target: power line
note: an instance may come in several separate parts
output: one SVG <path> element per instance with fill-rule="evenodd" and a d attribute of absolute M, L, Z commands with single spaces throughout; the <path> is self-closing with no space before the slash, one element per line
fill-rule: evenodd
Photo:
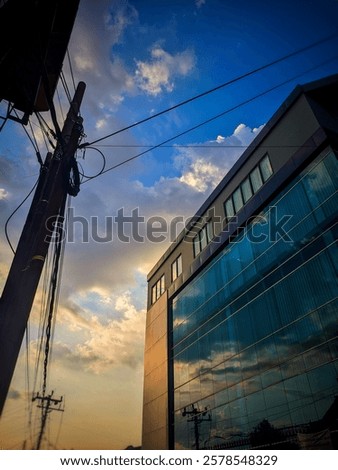
<path fill-rule="evenodd" d="M 117 168 L 146 154 L 153 150 L 163 146 L 168 143 L 209 123 L 259 98 L 296 79 L 309 72 L 321 67 L 327 63 L 337 59 L 337 55 L 336 57 L 330 59 L 297 75 L 278 84 L 236 105 L 190 128 L 172 137 L 165 140 L 160 143 L 153 146 L 125 160 L 104 170 L 96 176 L 101 175 Z"/>
<path fill-rule="evenodd" d="M 13 247 L 9 238 L 8 231 L 8 226 L 9 222 L 11 219 L 15 214 L 22 206 L 30 196 L 33 192 L 38 183 L 39 179 L 35 182 L 35 184 L 34 185 L 27 195 L 22 201 L 10 215 L 7 219 L 5 225 L 5 233 L 6 239 L 14 255 L 15 255 L 15 251 Z"/>
<path fill-rule="evenodd" d="M 334 38 L 338 37 L 337 32 L 336 34 L 331 35 L 286 55 L 266 64 L 227 81 L 215 87 L 194 96 L 161 111 L 125 127 L 111 133 L 105 136 L 90 142 L 81 144 L 80 148 L 95 144 L 101 141 L 144 123 L 180 107 L 191 102 L 223 88 L 238 81 L 248 77 L 256 73 L 272 66 L 315 47 Z"/>
<path fill-rule="evenodd" d="M 52 148 L 55 149 L 55 145 L 51 138 L 56 139 L 56 135 L 52 128 L 50 127 L 42 115 L 38 112 L 35 113 L 35 114 L 39 122 L 43 137 L 46 138 Z M 48 151 L 48 146 L 45 140 L 45 144 Z"/>
<path fill-rule="evenodd" d="M 72 82 L 74 89 L 75 92 L 76 88 L 74 76 L 73 69 L 70 56 L 68 48 L 67 49 L 67 55 L 69 67 L 71 76 Z"/>
<path fill-rule="evenodd" d="M 87 146 L 84 151 L 85 153 L 87 149 L 91 149 L 97 151 L 101 156 L 103 161 L 101 170 L 96 174 L 90 176 L 83 173 L 85 172 L 80 172 L 80 175 L 88 180 L 85 181 L 87 181 L 93 179 L 99 176 L 104 172 L 106 165 L 106 160 L 105 156 L 102 151 L 94 147 Z M 84 152 L 83 159 L 85 158 L 85 154 Z"/>
<path fill-rule="evenodd" d="M 217 143 L 213 145 L 212 144 L 206 145 L 208 144 L 186 144 L 188 145 L 181 144 L 161 145 L 161 148 L 203 148 L 201 149 L 207 148 L 220 149 L 224 150 L 224 148 L 237 148 L 246 149 L 254 146 L 253 144 L 243 145 L 237 145 L 229 144 L 221 145 L 221 143 Z M 98 145 L 97 147 L 114 148 L 145 148 L 149 149 L 153 148 L 153 145 L 141 145 L 115 144 L 109 145 Z M 300 145 L 289 145 L 281 144 L 279 145 L 273 145 L 259 146 L 262 148 L 298 148 Z M 88 148 L 98 150 L 96 147 L 89 147 L 85 147 Z M 307 148 L 306 145 L 301 147 Z M 311 145 L 307 147 L 312 147 Z"/>
<path fill-rule="evenodd" d="M 70 93 L 68 85 L 66 81 L 65 76 L 63 72 L 61 72 L 60 77 L 61 83 L 62 83 L 65 94 L 70 105 L 71 101 L 71 93 Z"/>
<path fill-rule="evenodd" d="M 38 163 L 39 163 L 41 167 L 43 164 L 37 141 L 31 122 L 29 120 L 30 130 L 31 128 L 32 138 L 31 136 L 27 130 L 24 124 L 22 122 L 21 124 L 25 132 L 33 147 L 37 157 Z M 20 122 L 18 114 L 16 110 L 14 108 L 14 113 L 18 120 L 18 122 Z"/>
<path fill-rule="evenodd" d="M 60 94 L 58 89 L 56 89 L 57 96 L 60 110 L 60 112 L 63 122 L 65 119 L 64 114 L 61 101 Z"/>

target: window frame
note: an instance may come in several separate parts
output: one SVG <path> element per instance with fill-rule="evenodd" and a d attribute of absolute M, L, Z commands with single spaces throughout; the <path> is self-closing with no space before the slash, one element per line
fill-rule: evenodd
<path fill-rule="evenodd" d="M 263 178 L 261 172 L 259 164 L 258 164 L 251 170 L 249 175 L 253 191 L 253 194 L 256 194 L 261 188 L 264 184 Z M 257 170 L 260 180 L 261 184 L 260 185 L 257 189 L 255 189 L 254 184 L 252 177 L 253 173 L 256 172 Z"/>
<path fill-rule="evenodd" d="M 193 239 L 193 245 L 194 257 L 196 258 L 208 245 L 214 237 L 214 229 L 212 220 L 210 218 L 205 224 L 197 233 Z"/>
<path fill-rule="evenodd" d="M 264 185 L 273 175 L 274 171 L 272 166 L 270 157 L 268 152 L 266 152 L 256 165 L 250 171 L 245 178 L 239 185 L 228 197 L 223 203 L 223 208 L 227 224 L 231 220 Z M 234 195 L 239 193 L 242 204 L 241 206 L 236 207 L 235 199 Z M 263 172 L 262 168 L 265 161 L 267 161 L 268 174 Z M 248 198 L 244 197 L 245 193 L 244 188 L 245 184 L 249 190 L 248 193 L 250 193 Z M 255 182 L 258 182 L 258 187 L 255 188 Z M 268 177 L 265 179 L 264 174 Z M 230 208 L 230 211 L 227 210 Z"/>
<path fill-rule="evenodd" d="M 152 287 L 151 296 L 151 303 L 152 305 L 162 296 L 165 291 L 165 276 L 163 273 L 161 276 L 155 283 Z"/>
<path fill-rule="evenodd" d="M 227 221 L 228 221 L 235 216 L 235 210 L 233 202 L 232 195 L 229 197 L 228 197 L 224 203 L 224 208 Z M 232 209 L 233 214 L 229 215 L 227 211 L 227 203 L 231 203 Z"/>
<path fill-rule="evenodd" d="M 236 214 L 243 208 L 244 204 L 243 196 L 241 188 L 241 185 L 237 187 L 232 194 L 233 204 L 234 204 L 235 214 Z M 237 209 L 236 205 L 236 202 L 237 200 L 239 201 L 241 205 Z M 235 197 L 235 193 L 237 198 L 237 194 L 240 196 L 239 199 L 236 199 Z"/>
<path fill-rule="evenodd" d="M 263 184 L 264 184 L 270 179 L 273 174 L 273 170 L 270 158 L 268 153 L 267 152 L 261 160 L 260 160 L 259 164 L 261 175 L 263 180 Z M 268 162 L 268 166 L 271 171 L 266 179 L 264 178 L 264 174 L 262 169 L 263 163 L 263 162 L 267 160 Z"/>
<path fill-rule="evenodd" d="M 243 181 L 240 186 L 241 186 L 243 199 L 244 205 L 252 198 L 254 194 L 251 181 L 249 174 Z M 243 187 L 247 181 L 248 185 L 251 194 L 248 198 L 247 200 L 245 197 L 245 193 L 243 189 Z"/>
<path fill-rule="evenodd" d="M 171 279 L 173 283 L 182 273 L 182 254 L 179 254 L 176 258 L 171 265 Z"/>

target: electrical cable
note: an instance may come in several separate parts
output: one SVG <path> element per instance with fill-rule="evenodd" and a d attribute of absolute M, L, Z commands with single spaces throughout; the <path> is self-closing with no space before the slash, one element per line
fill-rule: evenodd
<path fill-rule="evenodd" d="M 62 429 L 64 413 L 61 413 L 61 416 L 57 433 L 56 434 L 55 444 L 54 444 L 56 449 L 57 448 L 59 439 L 61 434 L 61 429 Z M 65 396 L 63 396 L 63 400 L 64 406 L 65 408 Z"/>
<path fill-rule="evenodd" d="M 96 150 L 101 155 L 103 160 L 103 164 L 101 170 L 95 175 L 91 176 L 85 175 L 82 171 L 82 174 L 80 171 L 80 175 L 85 178 L 87 178 L 87 181 L 95 178 L 99 176 L 104 172 L 106 165 L 106 160 L 105 156 L 102 151 L 101 151 L 95 147 L 87 146 L 89 147 L 85 147 L 84 151 L 86 151 L 88 149 Z M 85 152 L 83 157 L 84 159 L 85 157 Z"/>
<path fill-rule="evenodd" d="M 42 130 L 43 130 L 49 142 L 52 146 L 54 149 L 55 147 L 55 146 L 53 142 L 52 143 L 49 137 L 50 137 L 51 134 L 52 138 L 56 139 L 56 135 L 54 131 L 48 124 L 40 112 L 36 112 L 35 114 L 38 120 Z"/>
<path fill-rule="evenodd" d="M 63 269 L 65 252 L 67 236 L 68 226 L 68 214 L 69 214 L 71 198 L 70 197 L 66 197 L 64 205 L 60 212 L 55 233 L 56 238 L 55 242 L 59 251 L 59 257 L 56 275 L 55 286 L 54 302 L 53 309 L 54 310 L 51 328 L 50 343 L 50 350 L 49 355 L 51 360 L 52 355 L 52 351 L 54 339 L 56 322 L 56 315 L 58 308 L 60 296 L 61 284 Z"/>
<path fill-rule="evenodd" d="M 43 375 L 42 396 L 44 397 L 46 393 L 49 359 L 53 334 L 53 317 L 55 313 L 56 305 L 57 301 L 60 261 L 62 262 L 63 246 L 64 240 L 62 236 L 63 230 L 63 223 L 60 224 L 59 217 L 64 218 L 66 201 L 67 197 L 65 197 L 56 223 L 55 224 L 55 239 L 54 246 L 53 265 L 50 282 L 49 291 L 49 297 L 47 309 L 48 309 L 47 316 L 47 322 L 45 331 L 46 339 L 44 352 L 45 352 L 43 368 Z"/>
<path fill-rule="evenodd" d="M 10 215 L 7 219 L 5 225 L 5 233 L 6 239 L 14 255 L 15 255 L 15 251 L 10 241 L 8 233 L 8 226 L 9 222 L 11 219 L 15 214 L 22 206 L 30 196 L 34 190 L 38 183 L 39 179 L 40 178 L 38 178 L 34 185 L 27 195 L 17 207 Z"/>
<path fill-rule="evenodd" d="M 3 122 L 0 127 L 0 132 L 1 132 L 7 122 L 8 119 L 11 112 L 11 104 L 9 101 L 7 104 L 7 109 L 5 118 L 4 116 L 0 116 L 1 119 L 3 119 Z"/>
<path fill-rule="evenodd" d="M 42 294 L 40 310 L 40 316 L 38 330 L 37 334 L 37 338 L 40 338 L 39 346 L 36 350 L 35 365 L 34 381 L 33 386 L 33 393 L 37 389 L 37 385 L 40 368 L 41 360 L 43 352 L 43 346 L 44 332 L 46 328 L 46 322 L 47 318 L 46 313 L 47 307 L 49 279 L 50 279 L 52 267 L 52 261 L 51 257 L 48 251 L 45 261 L 43 271 Z M 35 431 L 36 437 L 33 436 L 33 427 L 35 430 L 38 426 L 38 418 L 36 414 L 34 416 L 34 425 L 33 422 L 33 407 L 32 405 L 30 415 L 30 430 L 31 432 L 30 437 L 32 446 L 38 435 L 38 431 Z M 39 388 L 41 389 L 43 383 L 40 383 Z"/>
<path fill-rule="evenodd" d="M 191 102 L 223 88 L 263 70 L 313 48 L 323 43 L 338 37 L 338 33 L 335 33 L 288 54 L 268 63 L 225 82 L 217 86 L 203 92 L 163 110 L 125 127 L 113 132 L 105 136 L 90 142 L 81 144 L 80 149 L 88 145 L 92 145 L 139 125 L 144 123 L 180 107 Z"/>
<path fill-rule="evenodd" d="M 65 121 L 64 113 L 63 110 L 61 102 L 60 93 L 59 95 L 59 91 L 60 90 L 56 89 L 57 96 L 60 110 L 60 113 L 63 121 Z"/>
<path fill-rule="evenodd" d="M 46 392 L 47 388 L 47 383 L 53 344 L 56 320 L 56 314 L 59 298 L 61 282 L 61 274 L 64 257 L 66 237 L 63 236 L 64 233 L 65 211 L 67 199 L 70 200 L 66 194 L 65 196 L 54 224 L 55 229 L 52 241 L 54 249 L 50 276 L 48 284 L 48 297 L 44 311 L 43 330 L 41 337 L 39 352 L 39 357 L 44 345 L 44 356 L 42 368 L 42 393 L 40 398 L 37 393 L 36 398 L 41 399 L 41 403 L 40 430 L 38 434 L 36 449 L 40 449 L 40 445 L 45 431 L 48 415 L 50 408 L 50 401 L 53 393 L 47 396 Z M 45 406 L 44 399 L 48 400 Z M 61 402 L 62 399 L 55 402 Z"/>
<path fill-rule="evenodd" d="M 72 100 L 70 91 L 65 78 L 63 71 L 62 71 L 60 75 L 60 79 L 64 89 L 66 96 L 68 100 L 69 105 L 70 104 Z"/>
<path fill-rule="evenodd" d="M 321 67 L 327 63 L 337 59 L 337 57 L 335 57 L 309 69 L 266 90 L 224 111 L 218 114 L 213 116 L 202 122 L 197 124 L 194 126 L 179 133 L 172 137 L 165 140 L 160 143 L 153 146 L 144 151 L 137 154 L 127 159 L 104 170 L 99 174 L 101 175 L 113 170 L 150 152 L 160 147 L 207 124 L 257 99 L 300 77 L 309 72 Z M 82 184 L 86 183 L 88 180 L 82 183 Z"/>
<path fill-rule="evenodd" d="M 161 148 L 211 148 L 215 149 L 234 148 L 246 149 L 254 146 L 253 144 L 243 145 L 220 145 L 220 143 L 210 144 L 211 145 L 203 144 L 188 144 L 186 145 L 182 144 L 162 145 Z M 145 148 L 149 149 L 153 147 L 153 145 L 145 145 L 139 144 L 141 145 L 115 144 L 99 145 L 96 147 L 113 148 Z M 279 145 L 275 145 L 259 146 L 262 148 L 293 148 L 300 147 L 297 145 L 288 145 L 283 144 Z M 91 148 L 97 148 L 95 147 L 88 147 Z M 305 148 L 307 146 L 301 146 Z"/>
<path fill-rule="evenodd" d="M 32 135 L 32 139 L 28 132 L 25 126 L 23 124 L 22 126 L 24 129 L 28 137 L 34 148 L 37 153 L 39 152 L 39 149 L 37 141 L 35 135 L 34 130 L 33 130 L 31 121 L 29 120 L 28 124 L 29 124 Z"/>
<path fill-rule="evenodd" d="M 41 167 L 43 164 L 37 141 L 32 126 L 31 122 L 29 120 L 29 123 L 32 134 L 33 137 L 31 137 L 25 126 L 21 123 L 22 126 L 35 151 L 37 157 L 38 163 L 39 163 Z M 14 108 L 14 113 L 17 118 L 19 119 L 19 117 L 17 112 Z"/>
<path fill-rule="evenodd" d="M 72 80 L 72 84 L 73 84 L 74 91 L 76 90 L 76 86 L 75 83 L 73 70 L 70 56 L 68 48 L 67 49 L 67 55 L 69 67 Z"/>
<path fill-rule="evenodd" d="M 26 416 L 27 423 L 27 427 L 28 433 L 30 428 L 29 422 L 30 424 L 30 411 L 32 404 L 30 397 L 30 360 L 29 362 L 30 354 L 30 326 L 29 319 L 27 322 L 25 334 L 25 353 L 26 357 L 25 366 L 25 387 L 27 403 Z"/>

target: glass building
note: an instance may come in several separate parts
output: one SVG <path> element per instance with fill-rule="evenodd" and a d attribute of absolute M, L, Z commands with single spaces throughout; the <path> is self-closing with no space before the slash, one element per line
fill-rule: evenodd
<path fill-rule="evenodd" d="M 194 221 L 169 249 L 149 275 L 149 303 L 146 333 L 143 432 L 143 448 L 209 449 L 335 449 L 338 443 L 337 413 L 338 409 L 338 301 L 338 254 L 337 250 L 338 174 L 337 148 L 338 110 L 327 104 L 333 89 L 338 90 L 338 80 L 336 76 L 298 88 L 267 125 L 267 130 L 256 138 L 256 146 L 243 155 L 198 213 Z M 273 144 L 286 135 L 289 139 L 279 153 Z M 163 290 L 158 298 L 153 296 L 153 288 L 160 280 Z M 180 271 L 175 266 L 175 280 L 168 275 L 179 255 Z M 218 231 L 215 224 L 217 214 L 222 216 L 222 226 Z M 298 130 L 299 114 L 304 118 Z M 294 147 L 292 139 L 300 139 Z"/>
<path fill-rule="evenodd" d="M 338 314 L 337 288 L 338 260 L 336 247 L 338 198 L 336 191 L 338 180 L 338 162 L 333 150 L 327 149 L 296 178 L 232 241 L 221 252 L 207 267 L 171 301 L 172 325 L 172 345 L 170 356 L 173 363 L 174 405 L 174 431 L 175 447 L 189 449 L 196 447 L 195 430 L 183 411 L 192 411 L 192 405 L 202 411 L 206 409 L 209 420 L 202 418 L 199 431 L 200 446 L 207 446 L 211 436 L 222 436 L 212 440 L 247 446 L 258 437 L 256 430 L 264 423 L 277 431 L 270 438 L 283 440 L 285 432 L 302 432 L 304 426 L 312 429 L 330 408 L 338 389 L 337 336 Z M 286 218 L 282 234 L 276 230 L 276 218 L 282 214 Z"/>

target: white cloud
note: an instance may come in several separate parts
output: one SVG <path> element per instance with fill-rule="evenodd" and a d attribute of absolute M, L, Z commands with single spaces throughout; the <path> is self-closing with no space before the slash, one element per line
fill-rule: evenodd
<path fill-rule="evenodd" d="M 96 121 L 101 118 L 104 111 L 106 118 L 110 117 L 110 126 L 115 128 L 122 127 L 113 122 L 113 117 L 127 96 L 134 96 L 141 93 L 152 96 L 156 96 L 162 92 L 173 92 L 177 79 L 187 76 L 195 68 L 196 58 L 194 52 L 189 49 L 170 53 L 159 45 L 161 39 L 150 49 L 150 57 L 142 61 L 136 56 L 132 63 L 127 62 L 131 53 L 126 54 L 122 57 L 116 46 L 123 43 L 127 28 L 141 28 L 136 9 L 125 0 L 104 0 L 94 4 L 88 1 L 81 3 L 69 46 L 75 76 L 79 76 L 87 85 L 83 106 L 87 108 L 90 116 Z M 71 81 L 70 71 L 66 60 L 64 71 Z M 95 89 L 95 93 L 90 92 Z"/>
<path fill-rule="evenodd" d="M 123 35 L 126 28 L 136 22 L 138 18 L 138 13 L 136 9 L 126 0 L 114 0 L 110 2 L 110 7 L 109 12 L 105 12 L 105 24 L 107 29 L 110 33 L 111 41 L 113 45 L 122 42 Z"/>
<path fill-rule="evenodd" d="M 125 30 L 136 22 L 138 17 L 136 9 L 125 0 L 103 0 L 99 2 L 81 1 L 69 46 L 75 76 L 81 77 L 88 87 L 85 98 L 85 104 L 90 107 L 91 115 L 98 116 L 102 114 L 99 103 L 104 103 L 105 107 L 111 112 L 115 111 L 123 100 L 123 94 L 130 91 L 134 86 L 132 77 L 128 73 L 123 61 L 115 55 L 112 59 L 111 51 L 114 46 L 123 42 Z M 71 82 L 70 72 L 68 68 L 68 64 L 65 60 L 64 72 L 69 75 L 69 82 Z M 90 94 L 90 90 L 95 90 L 95 94 Z"/>
<path fill-rule="evenodd" d="M 120 314 L 120 318 L 115 318 L 111 319 L 107 322 L 101 322 L 97 315 L 92 315 L 89 319 L 85 321 L 82 315 L 78 315 L 79 308 L 73 305 L 71 310 L 68 308 L 68 315 L 63 314 L 63 320 L 67 325 L 70 330 L 75 332 L 79 323 L 86 332 L 88 339 L 72 348 L 61 343 L 58 344 L 58 355 L 60 360 L 65 359 L 70 367 L 77 367 L 80 362 L 86 369 L 95 373 L 100 373 L 113 367 L 128 366 L 132 368 L 138 367 L 143 362 L 144 343 L 145 309 L 137 310 L 132 301 L 130 290 L 122 293 L 114 296 L 114 305 L 110 306 Z"/>
<path fill-rule="evenodd" d="M 135 80 L 139 88 L 149 94 L 155 96 L 164 91 L 171 92 L 174 88 L 174 78 L 181 76 L 183 77 L 189 74 L 194 68 L 196 60 L 193 51 L 188 49 L 182 52 L 173 55 L 167 52 L 162 48 L 155 45 L 151 51 L 151 58 L 148 62 L 144 61 L 136 61 L 137 68 L 135 74 Z"/>
<path fill-rule="evenodd" d="M 181 181 L 194 188 L 198 191 L 203 193 L 207 190 L 209 186 L 214 186 L 219 177 L 219 168 L 214 164 L 205 160 L 204 158 L 195 158 L 190 167 L 191 169 L 185 173 L 180 177 L 180 181 Z"/>
<path fill-rule="evenodd" d="M 0 188 L 0 201 L 8 198 L 9 195 L 8 190 L 7 192 L 4 188 Z"/>
<path fill-rule="evenodd" d="M 81 52 L 74 56 L 74 59 L 75 65 L 78 71 L 81 72 L 87 71 L 92 72 L 95 70 L 95 61 L 90 58 L 90 57 L 86 55 L 85 49 L 84 46 L 81 50 Z"/>
<path fill-rule="evenodd" d="M 96 121 L 95 128 L 97 129 L 101 129 L 105 127 L 106 127 L 107 123 L 106 119 L 100 119 Z"/>
<path fill-rule="evenodd" d="M 200 148 L 196 147 L 179 149 L 176 158 L 176 165 L 182 172 L 180 180 L 193 188 L 197 191 L 203 193 L 209 193 L 216 186 L 229 170 L 253 139 L 263 127 L 252 129 L 244 124 L 239 124 L 235 129 L 232 135 L 227 137 L 220 135 L 217 136 L 216 140 L 207 142 L 207 149 L 203 144 Z"/>

